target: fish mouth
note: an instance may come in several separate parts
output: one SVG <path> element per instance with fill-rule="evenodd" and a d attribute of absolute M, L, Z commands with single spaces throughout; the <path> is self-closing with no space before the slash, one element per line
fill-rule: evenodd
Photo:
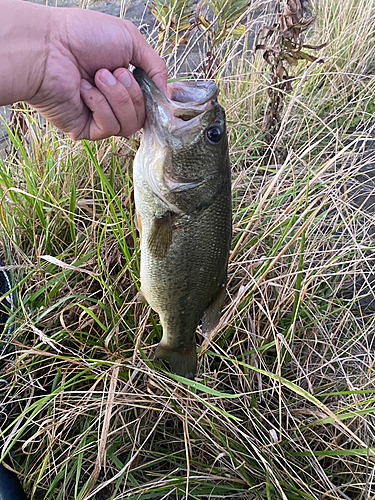
<path fill-rule="evenodd" d="M 187 80 L 175 82 L 168 84 L 168 92 L 172 95 L 168 98 L 148 76 L 144 70 L 140 68 L 135 68 L 133 74 L 142 91 L 144 99 L 147 117 L 146 122 L 146 126 L 151 126 L 160 132 L 167 133 L 176 136 L 180 136 L 188 130 L 196 127 L 199 123 L 199 119 L 201 115 L 212 109 L 217 101 L 218 89 L 214 82 L 210 81 L 197 81 Z"/>

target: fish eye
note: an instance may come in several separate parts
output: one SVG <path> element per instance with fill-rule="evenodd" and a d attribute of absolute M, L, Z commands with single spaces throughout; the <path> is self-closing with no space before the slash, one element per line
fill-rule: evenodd
<path fill-rule="evenodd" d="M 215 125 L 210 127 L 206 130 L 205 135 L 208 141 L 212 144 L 218 144 L 221 140 L 223 136 L 224 131 L 223 131 L 222 127 L 218 126 L 219 125 Z"/>

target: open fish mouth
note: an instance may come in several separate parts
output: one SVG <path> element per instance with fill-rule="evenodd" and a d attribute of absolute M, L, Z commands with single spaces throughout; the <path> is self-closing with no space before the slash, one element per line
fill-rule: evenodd
<path fill-rule="evenodd" d="M 187 80 L 175 82 L 168 84 L 168 90 L 171 95 L 170 99 L 163 93 L 141 68 L 135 68 L 133 74 L 142 91 L 145 103 L 147 117 L 146 126 L 151 126 L 156 128 L 157 130 L 167 132 L 172 135 L 181 135 L 188 129 L 193 128 L 199 124 L 200 116 L 213 108 L 217 101 L 218 89 L 214 82 L 210 81 L 197 81 Z"/>

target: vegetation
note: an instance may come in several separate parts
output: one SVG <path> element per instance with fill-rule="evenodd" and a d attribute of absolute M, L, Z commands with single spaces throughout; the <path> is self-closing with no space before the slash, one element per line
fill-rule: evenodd
<path fill-rule="evenodd" d="M 33 112 L 21 106 L 16 113 L 23 126 L 7 128 L 11 144 L 0 163 L 0 210 L 3 259 L 13 278 L 14 322 L 8 353 L 2 357 L 0 378 L 9 382 L 2 386 L 1 428 L 2 458 L 6 456 L 33 500 L 198 499 L 368 499 L 374 497 L 375 423 L 375 394 L 373 334 L 373 200 L 371 172 L 375 160 L 361 151 L 374 140 L 375 84 L 375 4 L 366 0 L 320 0 L 315 22 L 304 35 L 311 46 L 327 45 L 319 51 L 323 64 L 299 59 L 293 69 L 292 91 L 284 93 L 279 126 L 271 142 L 267 141 L 268 91 L 272 84 L 268 66 L 254 39 L 262 25 L 275 23 L 274 0 L 257 1 L 236 19 L 247 28 L 235 37 L 229 28 L 215 46 L 207 45 L 220 27 L 203 9 L 227 5 L 211 1 L 204 4 L 200 14 L 210 20 L 210 26 L 195 25 L 183 50 L 174 45 L 168 55 L 172 76 L 177 77 L 196 44 L 206 65 L 207 52 L 215 50 L 215 73 L 229 127 L 233 181 L 234 232 L 228 284 L 228 296 L 219 327 L 210 339 L 200 339 L 199 372 L 195 383 L 154 367 L 150 359 L 161 334 L 157 316 L 135 299 L 139 285 L 139 249 L 133 221 L 132 166 L 137 140 L 112 139 L 96 143 L 74 143 L 49 126 L 42 128 Z M 208 73 L 200 63 L 189 72 L 196 76 Z M 166 16 L 176 15 L 167 5 Z"/>

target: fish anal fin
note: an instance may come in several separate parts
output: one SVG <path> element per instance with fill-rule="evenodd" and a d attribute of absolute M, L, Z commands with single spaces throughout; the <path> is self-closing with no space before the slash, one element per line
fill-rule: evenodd
<path fill-rule="evenodd" d="M 161 259 L 165 257 L 172 242 L 173 231 L 172 226 L 172 214 L 169 210 L 167 213 L 160 217 L 154 216 L 149 234 L 147 240 L 147 246 L 149 251 L 151 255 L 159 259 Z"/>
<path fill-rule="evenodd" d="M 194 379 L 197 369 L 197 363 L 196 344 L 195 340 L 191 345 L 186 348 L 176 349 L 170 348 L 161 342 L 158 345 L 155 352 L 154 359 L 168 361 L 171 372 L 189 379 L 195 380 Z"/>
<path fill-rule="evenodd" d="M 219 293 L 216 297 L 210 304 L 205 311 L 202 320 L 202 333 L 205 335 L 214 330 L 219 323 L 221 310 L 223 306 L 225 300 L 226 294 L 226 287 L 223 285 Z"/>

